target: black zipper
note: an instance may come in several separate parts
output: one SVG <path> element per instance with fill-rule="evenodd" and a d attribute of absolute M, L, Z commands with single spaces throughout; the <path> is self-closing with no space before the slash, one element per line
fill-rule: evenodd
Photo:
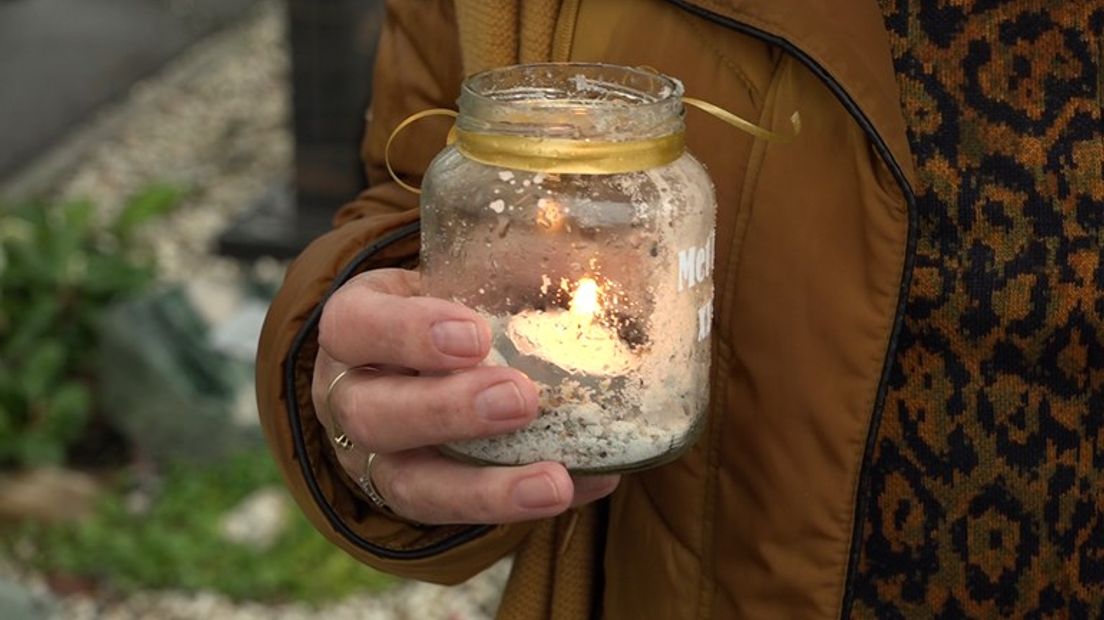
<path fill-rule="evenodd" d="M 336 289 L 365 268 L 367 264 L 388 246 L 404 241 L 420 232 L 420 222 L 416 221 L 401 227 L 383 236 L 360 252 L 336 277 L 323 299 L 311 313 L 296 335 L 284 364 L 284 386 L 294 450 L 304 480 L 313 499 L 333 529 L 356 547 L 382 558 L 400 560 L 414 560 L 433 556 L 480 537 L 491 531 L 496 526 L 488 525 L 469 526 L 452 535 L 425 547 L 410 549 L 394 549 L 378 545 L 364 538 L 347 526 L 324 495 L 311 468 L 300 419 L 299 400 L 296 369 L 304 347 L 312 338 L 318 325 L 324 303 Z"/>
<path fill-rule="evenodd" d="M 894 356 L 896 352 L 915 262 L 918 221 L 915 195 L 900 165 L 871 121 L 837 80 L 813 58 L 789 41 L 771 33 L 702 8 L 684 0 L 666 0 L 686 11 L 709 21 L 778 47 L 799 61 L 825 84 L 864 131 L 898 183 L 906 200 L 908 224 L 905 261 L 899 289 L 899 297 L 889 343 L 884 360 L 861 465 L 843 599 L 841 603 L 841 618 L 849 615 L 853 599 L 853 577 L 861 553 L 862 529 L 862 516 L 866 511 L 870 493 L 870 476 L 869 467 L 883 413 Z"/>

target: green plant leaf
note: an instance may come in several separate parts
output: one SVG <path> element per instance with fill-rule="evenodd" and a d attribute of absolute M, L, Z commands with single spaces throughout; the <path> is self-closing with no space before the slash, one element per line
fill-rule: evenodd
<path fill-rule="evenodd" d="M 130 199 L 119 214 L 112 226 L 113 232 L 123 239 L 128 239 L 133 233 L 137 227 L 160 215 L 166 214 L 178 204 L 184 193 L 177 187 L 166 184 L 159 184 L 148 187 Z"/>
<path fill-rule="evenodd" d="M 35 466 L 50 465 L 60 463 L 64 456 L 63 446 L 44 434 L 36 432 L 28 432 L 23 435 L 21 440 L 17 446 L 18 460 L 26 465 Z"/>
<path fill-rule="evenodd" d="M 77 381 L 68 381 L 60 386 L 50 397 L 47 402 L 45 418 L 42 425 L 43 432 L 58 439 L 63 445 L 67 445 L 74 439 L 80 435 L 89 416 L 92 399 L 89 389 L 83 384 Z"/>
<path fill-rule="evenodd" d="M 16 413 L 9 402 L 6 394 L 0 404 L 0 464 L 14 460 L 18 453 L 17 449 L 20 439 L 19 428 L 17 424 L 22 421 L 16 419 Z"/>
<path fill-rule="evenodd" d="M 137 246 L 129 236 L 142 224 L 172 208 L 178 201 L 182 192 L 168 185 L 156 185 L 134 196 L 108 225 L 98 224 L 94 204 L 79 200 L 58 204 L 29 202 L 4 211 L 0 221 L 0 255 L 4 256 L 0 276 L 0 420 L 0 467 L 57 461 L 80 436 L 94 399 L 81 378 L 88 375 L 97 346 L 98 319 L 108 305 L 149 288 L 156 269 L 136 255 Z"/>
<path fill-rule="evenodd" d="M 83 290 L 101 303 L 114 299 L 120 296 L 142 290 L 151 282 L 154 274 L 153 267 L 149 265 L 135 264 L 118 256 L 105 255 L 91 257 L 82 284 Z"/>
<path fill-rule="evenodd" d="M 11 265 L 5 274 L 13 285 L 26 287 L 33 286 L 56 286 L 59 275 L 55 270 L 55 265 L 49 254 L 42 251 L 42 246 L 49 237 L 39 234 L 37 239 L 31 240 L 16 240 L 8 245 L 9 253 L 8 257 Z"/>
<path fill-rule="evenodd" d="M 66 350 L 62 343 L 51 339 L 44 339 L 37 343 L 36 347 L 27 354 L 20 373 L 24 390 L 29 400 L 34 401 L 45 398 L 54 387 L 63 376 L 67 359 Z"/>
<path fill-rule="evenodd" d="M 49 335 L 62 310 L 60 302 L 56 297 L 53 290 L 37 291 L 26 309 L 13 317 L 13 332 L 2 347 L 2 357 L 13 361 L 25 357 L 40 339 Z"/>
<path fill-rule="evenodd" d="M 78 238 L 88 238 L 93 228 L 93 215 L 95 211 L 94 205 L 90 202 L 86 200 L 76 200 L 65 204 L 61 207 L 62 219 L 64 223 L 64 228 L 75 233 Z"/>

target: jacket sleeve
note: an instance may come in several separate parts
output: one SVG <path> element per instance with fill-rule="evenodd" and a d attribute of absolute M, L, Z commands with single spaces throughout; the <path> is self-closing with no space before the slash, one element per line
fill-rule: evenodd
<path fill-rule="evenodd" d="M 420 526 L 398 521 L 374 510 L 337 463 L 333 449 L 316 417 L 311 399 L 311 378 L 317 346 L 317 322 L 324 301 L 332 291 L 355 274 L 371 268 L 414 264 L 417 254 L 417 199 L 390 180 L 383 162 L 383 149 L 392 128 L 410 113 L 433 107 L 452 107 L 463 75 L 452 0 L 390 0 L 378 50 L 371 111 L 363 151 L 371 187 L 337 213 L 334 229 L 312 243 L 291 265 L 282 287 L 269 310 L 259 343 L 256 384 L 259 410 L 263 432 L 295 500 L 320 532 L 351 555 L 378 569 L 405 577 L 440 583 L 464 581 L 514 549 L 529 530 L 529 526 Z M 434 153 L 443 146 L 447 125 L 429 120 L 413 125 L 392 148 L 392 163 L 398 172 L 415 184 Z"/>

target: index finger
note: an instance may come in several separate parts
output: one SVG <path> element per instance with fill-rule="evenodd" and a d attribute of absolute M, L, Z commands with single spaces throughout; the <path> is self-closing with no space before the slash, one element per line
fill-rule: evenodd
<path fill-rule="evenodd" d="M 489 326 L 476 312 L 459 304 L 435 298 L 406 296 L 418 289 L 405 272 L 390 270 L 355 278 L 338 289 L 325 304 L 319 324 L 319 344 L 332 357 L 347 365 L 394 365 L 426 371 L 445 371 L 476 366 L 489 353 L 491 338 Z"/>

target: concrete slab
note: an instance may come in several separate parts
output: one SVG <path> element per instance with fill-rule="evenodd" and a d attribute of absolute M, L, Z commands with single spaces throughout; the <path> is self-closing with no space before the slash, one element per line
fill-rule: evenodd
<path fill-rule="evenodd" d="M 152 73 L 195 41 L 242 16 L 256 0 L 0 0 L 0 181 L 13 174 L 90 116 L 97 108 L 124 94 L 134 82 Z"/>

